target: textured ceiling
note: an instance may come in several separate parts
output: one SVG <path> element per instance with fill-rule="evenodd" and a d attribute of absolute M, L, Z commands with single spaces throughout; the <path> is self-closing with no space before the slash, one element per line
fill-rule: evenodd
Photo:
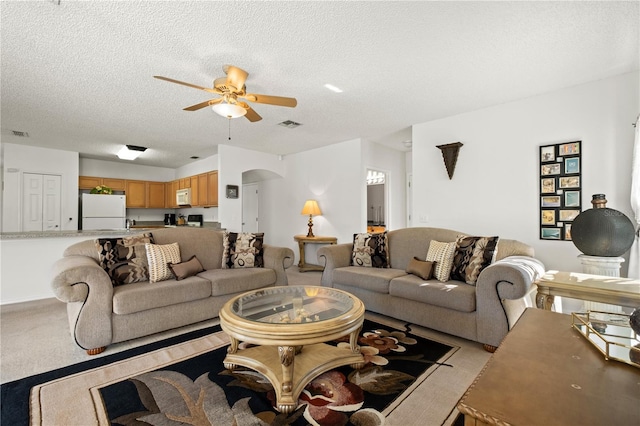
<path fill-rule="evenodd" d="M 44 0 L 28 2 L 1 1 L 1 141 L 76 151 L 83 157 L 117 160 L 115 154 L 124 143 L 150 147 L 135 163 L 174 168 L 191 162 L 190 156 L 206 157 L 217 153 L 217 144 L 228 144 L 264 152 L 285 155 L 357 138 L 404 150 L 403 142 L 411 138 L 411 125 L 588 82 L 639 69 L 639 2 L 219 2 L 209 1 L 187 2 L 81 2 Z M 156 74 L 208 87 L 216 77 L 223 77 L 222 65 L 233 64 L 248 71 L 247 92 L 297 97 L 296 109 L 252 103 L 264 120 L 254 123 L 242 118 L 227 120 L 207 108 L 190 113 L 181 109 L 213 97 L 206 92 L 154 79 Z M 288 119 L 303 124 L 292 130 L 276 125 Z M 322 86 L 329 82 L 345 91 L 337 95 Z M 29 138 L 17 138 L 11 131 L 28 131 Z"/>

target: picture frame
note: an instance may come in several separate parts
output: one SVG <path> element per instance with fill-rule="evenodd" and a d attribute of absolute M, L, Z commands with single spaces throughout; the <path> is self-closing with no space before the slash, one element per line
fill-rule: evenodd
<path fill-rule="evenodd" d="M 561 207 L 561 196 L 555 195 L 553 196 L 542 196 L 541 199 L 541 207 Z"/>
<path fill-rule="evenodd" d="M 580 172 L 580 158 L 578 157 L 571 157 L 569 158 L 565 158 L 564 163 L 564 173 L 567 174 L 576 174 Z"/>
<path fill-rule="evenodd" d="M 567 207 L 578 207 L 582 204 L 581 203 L 580 197 L 581 191 L 564 191 L 564 206 Z"/>
<path fill-rule="evenodd" d="M 541 175 L 545 176 L 552 175 L 559 175 L 561 172 L 561 167 L 559 163 L 554 163 L 550 164 L 545 164 L 541 166 Z"/>
<path fill-rule="evenodd" d="M 559 228 L 542 228 L 541 231 L 541 239 L 548 239 L 557 240 L 561 239 L 561 229 Z"/>
<path fill-rule="evenodd" d="M 239 196 L 238 189 L 240 188 L 236 185 L 226 185 L 226 198 L 233 199 L 237 199 Z"/>
<path fill-rule="evenodd" d="M 580 141 L 576 141 L 576 142 L 565 143 L 563 144 L 559 144 L 558 151 L 558 156 L 573 155 L 580 154 Z"/>
<path fill-rule="evenodd" d="M 542 162 L 555 161 L 555 146 L 551 145 L 552 146 L 542 146 L 541 149 L 541 160 Z"/>
<path fill-rule="evenodd" d="M 555 193 L 556 191 L 555 178 L 542 178 L 541 181 L 541 193 L 544 194 Z"/>
<path fill-rule="evenodd" d="M 571 231 L 572 223 L 581 211 L 582 193 L 581 165 L 582 141 L 572 141 L 553 144 L 544 144 L 539 147 L 539 204 L 540 214 L 539 218 L 540 238 L 545 240 L 572 241 Z"/>
<path fill-rule="evenodd" d="M 579 188 L 580 186 L 580 177 L 578 176 L 565 176 L 559 178 L 559 188 L 563 189 L 572 188 Z"/>

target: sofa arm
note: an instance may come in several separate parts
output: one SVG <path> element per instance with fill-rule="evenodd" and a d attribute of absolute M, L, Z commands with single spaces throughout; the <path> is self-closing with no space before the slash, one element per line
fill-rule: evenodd
<path fill-rule="evenodd" d="M 497 347 L 526 308 L 524 298 L 528 296 L 536 279 L 545 273 L 544 265 L 536 259 L 528 256 L 510 256 L 494 263 L 482 271 L 476 283 L 477 335 L 480 343 Z M 521 300 L 520 304 L 507 302 Z"/>
<path fill-rule="evenodd" d="M 353 249 L 353 243 L 343 243 L 345 244 L 330 245 L 324 246 L 318 249 L 317 254 L 317 259 L 319 264 L 324 266 L 324 268 L 321 279 L 321 286 L 333 287 L 333 275 L 334 269 L 351 265 L 351 256 Z"/>
<path fill-rule="evenodd" d="M 289 248 L 265 245 L 263 246 L 264 252 L 263 251 L 264 267 L 269 268 L 274 270 L 276 274 L 276 286 L 286 286 L 288 283 L 287 275 L 285 270 L 293 265 L 294 259 L 294 254 L 293 250 Z"/>
<path fill-rule="evenodd" d="M 112 324 L 111 319 L 113 308 L 113 287 L 109 276 L 98 264 L 94 259 L 84 256 L 75 255 L 62 258 L 55 262 L 52 269 L 53 278 L 51 284 L 54 294 L 59 300 L 69 303 L 69 320 L 73 335 L 78 345 L 85 349 L 91 349 L 103 347 L 109 345 L 112 340 Z"/>

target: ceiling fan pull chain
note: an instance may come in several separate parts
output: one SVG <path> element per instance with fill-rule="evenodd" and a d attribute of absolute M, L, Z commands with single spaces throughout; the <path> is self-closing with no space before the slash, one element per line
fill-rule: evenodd
<path fill-rule="evenodd" d="M 228 138 L 229 142 L 231 140 L 230 131 L 230 126 L 231 120 L 232 119 L 228 118 Z"/>

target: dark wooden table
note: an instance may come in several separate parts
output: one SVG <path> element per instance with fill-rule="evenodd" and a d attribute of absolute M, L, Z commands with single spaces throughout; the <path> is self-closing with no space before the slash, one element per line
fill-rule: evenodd
<path fill-rule="evenodd" d="M 640 425 L 640 368 L 613 360 L 607 361 L 601 353 L 577 331 L 571 327 L 571 316 L 534 308 L 528 308 L 504 340 L 457 406 L 458 410 L 465 415 L 465 425 L 571 425 L 617 426 Z"/>

